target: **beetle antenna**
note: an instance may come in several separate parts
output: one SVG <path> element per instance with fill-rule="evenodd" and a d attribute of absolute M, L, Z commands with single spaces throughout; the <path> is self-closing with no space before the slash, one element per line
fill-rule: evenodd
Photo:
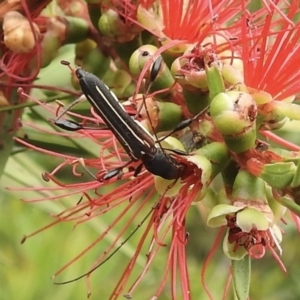
<path fill-rule="evenodd" d="M 110 255 L 97 265 L 87 272 L 73 279 L 62 282 L 54 282 L 54 284 L 58 285 L 62 285 L 74 282 L 79 280 L 85 277 L 90 275 L 92 273 L 97 269 L 99 268 L 113 257 L 128 241 L 138 230 L 145 222 L 151 214 L 156 207 L 157 206 L 157 202 L 152 208 L 146 215 L 142 220 L 136 227 L 121 243 Z"/>

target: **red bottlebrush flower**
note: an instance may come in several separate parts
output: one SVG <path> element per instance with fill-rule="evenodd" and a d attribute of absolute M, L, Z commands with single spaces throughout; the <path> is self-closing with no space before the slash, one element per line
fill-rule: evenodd
<path fill-rule="evenodd" d="M 3 40 L 0 44 L 0 52 L 1 57 L 0 62 L 1 66 L 0 77 L 0 129 L 1 161 L 0 173 L 1 175 L 13 146 L 13 137 L 20 124 L 18 121 L 21 115 L 21 108 L 7 112 L 13 105 L 22 104 L 23 98 L 19 97 L 16 91 L 20 85 L 24 85 L 24 88 L 28 94 L 30 90 L 29 86 L 33 81 L 39 72 L 41 59 L 39 43 L 40 43 L 40 32 L 38 27 L 33 21 L 33 16 L 39 13 L 42 7 L 41 3 L 31 3 L 31 11 L 29 12 L 26 1 L 22 0 L 16 4 L 10 4 L 6 1 L 1 4 L 0 9 L 0 13 L 2 17 L 2 27 L 1 36 Z M 24 17 L 20 12 L 9 10 L 14 6 L 24 13 Z M 45 6 L 49 1 L 43 2 Z"/>
<path fill-rule="evenodd" d="M 158 27 L 161 27 L 161 31 L 160 38 L 165 37 L 171 40 L 179 40 L 191 43 L 200 43 L 211 34 L 217 33 L 218 28 L 222 27 L 239 13 L 243 1 L 184 1 L 172 0 L 170 1 L 165 0 L 160 1 L 161 13 L 157 11 L 157 17 L 155 18 Z M 157 1 L 141 1 L 141 5 L 145 7 L 151 15 L 150 9 L 152 5 L 154 7 L 157 5 Z M 142 24 L 146 24 L 147 20 L 143 23 L 142 17 L 140 20 Z M 162 24 L 158 25 L 160 21 Z"/>
<path fill-rule="evenodd" d="M 21 115 L 22 102 L 25 98 L 19 97 L 17 91 L 17 87 L 22 87 L 26 93 L 30 93 L 32 85 L 42 67 L 51 62 L 62 43 L 72 40 L 71 36 L 73 35 L 71 28 L 75 31 L 78 29 L 74 24 L 58 17 L 54 18 L 38 16 L 43 8 L 49 4 L 50 0 L 42 1 L 30 1 L 29 5 L 25 0 L 23 0 L 14 5 L 5 1 L 0 8 L 3 16 L 1 33 L 2 41 L 0 48 L 1 57 L 0 61 L 1 65 L 0 80 L 0 106 L 2 107 L 0 111 L 0 143 L 2 151 L 1 174 L 12 148 L 13 144 L 12 138 L 19 126 L 18 120 Z M 87 33 L 87 22 L 79 22 L 82 31 L 77 34 L 85 36 Z M 13 11 L 12 8 L 18 9 L 20 11 Z M 53 18 L 57 22 L 55 27 L 54 24 Z M 10 110 L 14 113 L 5 113 Z M 21 106 L 12 107 L 19 104 Z"/>
<path fill-rule="evenodd" d="M 151 131 L 168 131 L 173 128 L 186 130 L 182 124 L 191 126 L 189 131 L 179 133 L 180 138 L 188 133 L 193 153 L 186 153 L 182 144 L 173 136 L 162 141 L 156 135 L 157 140 L 133 121 L 130 116 L 121 114 L 117 97 L 112 94 L 105 84 L 98 85 L 95 76 L 84 82 L 82 89 L 93 108 L 89 117 L 67 112 L 81 122 L 56 118 L 52 123 L 77 132 L 70 134 L 56 133 L 60 135 L 73 138 L 95 150 L 92 158 L 60 153 L 36 147 L 25 141 L 16 140 L 30 148 L 60 159 L 60 164 L 51 172 L 45 172 L 42 177 L 55 187 L 21 189 L 45 192 L 60 191 L 60 195 L 34 199 L 30 202 L 56 200 L 69 196 L 78 197 L 79 201 L 71 204 L 59 214 L 53 215 L 54 221 L 24 238 L 31 237 L 56 224 L 70 222 L 76 226 L 107 214 L 111 216 L 110 222 L 93 242 L 55 273 L 55 278 L 76 261 L 88 253 L 114 229 L 118 232 L 111 242 L 86 273 L 63 283 L 75 281 L 84 277 L 88 279 L 95 270 L 108 261 L 133 234 L 138 234 L 140 238 L 135 250 L 111 294 L 110 299 L 117 299 L 121 294 L 130 299 L 141 281 L 147 279 L 147 274 L 161 249 L 168 249 L 168 258 L 160 269 L 159 278 L 151 296 L 156 300 L 166 287 L 169 278 L 172 299 L 192 299 L 185 251 L 189 236 L 186 230 L 187 215 L 193 201 L 201 200 L 210 193 L 213 199 L 206 208 L 211 210 L 207 222 L 210 227 L 228 227 L 222 248 L 229 258 L 236 261 L 247 257 L 261 259 L 268 249 L 281 265 L 274 248 L 280 251 L 281 233 L 275 222 L 281 219 L 285 211 L 274 199 L 278 197 L 282 201 L 283 195 L 298 191 L 296 157 L 285 156 L 257 139 L 257 127 L 281 125 L 282 120 L 292 115 L 280 102 L 297 91 L 292 85 L 298 76 L 293 65 L 298 47 L 298 25 L 290 21 L 297 11 L 296 4 L 285 4 L 283 13 L 274 1 L 252 14 L 247 10 L 248 1 L 142 1 L 137 5 L 124 1 L 103 2 L 95 17 L 101 33 L 93 42 L 80 44 L 80 60 L 92 69 L 100 56 L 106 65 L 100 73 L 122 96 L 125 91 L 131 96 L 140 93 L 145 84 L 147 91 L 141 98 L 140 109 L 136 107 L 135 96 L 127 110 Z M 60 22 L 60 18 L 48 19 L 38 18 L 44 41 L 52 40 L 53 32 L 46 29 L 49 20 L 59 37 L 59 47 L 66 39 L 68 22 Z M 165 59 L 160 56 L 166 49 L 183 44 L 185 50 L 177 52 L 179 63 L 175 73 L 171 71 L 174 58 L 170 56 Z M 218 174 L 223 176 L 225 204 L 218 204 L 224 200 L 209 186 Z M 169 180 L 153 174 L 162 175 L 165 167 L 177 167 L 178 176 Z M 103 51 L 100 45 L 107 44 L 109 49 L 124 42 L 126 46 L 117 50 L 126 53 L 124 62 L 117 51 Z M 134 278 L 137 259 L 143 254 L 147 257 L 141 272 Z M 81 19 L 82 29 L 80 37 L 90 37 L 90 22 Z M 14 77 L 16 69 L 8 53 L 3 59 Z M 57 179 L 60 171 L 69 170 L 69 184 Z M 57 115 L 57 108 L 39 103 L 53 115 Z M 133 141 L 144 146 L 133 151 L 129 144 Z M 283 72 L 292 71 L 291 77 L 275 73 L 277 67 Z M 140 28 L 135 28 L 132 23 L 150 31 L 140 35 Z M 125 129 L 116 126 L 112 115 Z M 136 49 L 145 40 L 150 44 Z M 42 129 L 42 132 L 53 135 L 52 131 Z M 24 127 L 37 125 L 23 122 Z M 151 44 L 164 44 L 159 49 Z M 258 116 L 263 119 L 262 126 L 258 121 Z M 107 125 L 111 130 L 98 128 Z M 223 192 L 217 183 L 216 191 Z M 195 146 L 197 137 L 201 146 Z M 134 90 L 135 77 L 139 77 Z M 191 114 L 197 117 L 186 120 Z M 35 43 L 38 52 L 41 45 Z M 77 36 L 71 35 L 78 43 Z M 153 98 L 147 99 L 149 92 Z"/>
<path fill-rule="evenodd" d="M 126 232 L 137 219 L 147 223 L 135 252 L 123 273 L 110 299 L 117 299 L 125 290 L 138 256 L 145 250 L 145 243 L 150 241 L 150 246 L 147 252 L 147 261 L 142 272 L 133 285 L 129 288 L 127 296 L 131 295 L 139 283 L 145 276 L 160 248 L 166 247 L 166 237 L 171 234 L 172 238 L 169 250 L 168 260 L 162 271 L 161 282 L 153 296 L 158 297 L 165 287 L 167 278 L 172 276 L 172 298 L 177 299 L 179 292 L 176 287 L 180 281 L 181 287 L 181 294 L 184 299 L 190 299 L 190 291 L 187 273 L 186 255 L 185 248 L 188 238 L 185 228 L 185 220 L 187 212 L 192 202 L 196 197 L 201 198 L 200 192 L 205 190 L 210 181 L 211 168 L 208 160 L 200 157 L 194 156 L 180 159 L 186 166 L 186 174 L 182 180 L 165 180 L 159 177 L 155 177 L 147 171 L 143 171 L 136 177 L 132 177 L 140 163 L 138 162 L 131 163 L 122 175 L 122 182 L 115 176 L 108 181 L 102 180 L 104 174 L 117 167 L 124 165 L 123 159 L 127 157 L 123 149 L 116 145 L 114 137 L 110 131 L 103 130 L 83 129 L 76 132 L 72 137 L 81 139 L 86 138 L 102 146 L 98 159 L 79 158 L 52 152 L 35 147 L 23 141 L 19 141 L 31 148 L 64 159 L 62 163 L 50 173 L 44 173 L 43 178 L 47 181 L 51 181 L 59 186 L 54 190 L 62 191 L 62 195 L 41 199 L 36 199 L 29 202 L 52 200 L 72 195 L 78 195 L 80 202 L 55 216 L 53 223 L 25 237 L 24 240 L 56 224 L 64 222 L 71 222 L 77 225 L 88 221 L 103 214 L 107 214 L 119 209 L 119 213 L 108 226 L 106 230 L 90 245 L 67 264 L 57 271 L 54 276 L 58 275 L 72 263 L 84 255 L 105 237 L 108 231 L 113 229 L 127 215 L 128 220 L 111 244 L 97 260 L 88 272 L 79 278 L 85 276 L 89 277 L 96 268 L 101 265 L 115 253 L 114 247 L 118 245 Z M 61 169 L 67 166 L 72 166 L 74 177 L 82 176 L 76 169 L 81 165 L 90 170 L 96 170 L 96 175 L 92 175 L 95 179 L 75 184 L 65 184 L 57 180 L 55 176 Z M 98 126 L 102 121 L 95 113 L 93 118 L 82 117 L 82 124 L 92 126 L 93 121 Z M 111 190 L 103 194 L 99 194 L 100 189 L 106 187 Z M 150 211 L 145 218 L 141 216 L 142 209 Z M 30 190 L 46 191 L 48 188 L 35 188 Z M 119 182 L 119 187 L 111 189 L 115 182 Z M 54 113 L 54 109 L 44 105 L 44 107 Z M 114 160 L 115 156 L 119 157 L 119 163 Z M 162 194 L 157 196 L 157 190 Z M 155 195 L 156 200 L 152 200 Z"/>
<path fill-rule="evenodd" d="M 41 40 L 40 32 L 39 28 L 33 19 L 49 1 L 41 3 L 36 7 L 32 6 L 32 11 L 29 11 L 26 1 L 21 1 L 23 12 L 24 10 L 24 15 L 16 11 L 9 11 L 4 15 L 3 22 L 3 38 L 4 42 L 1 47 L 2 54 L 1 59 L 2 70 L 1 77 L 6 81 L 8 76 L 10 79 L 7 83 L 8 86 L 12 86 L 14 82 L 28 82 L 33 81 L 39 72 L 40 66 L 41 53 L 39 44 Z M 36 60 L 32 61 L 34 57 Z"/>
<path fill-rule="evenodd" d="M 276 99 L 281 100 L 293 96 L 299 92 L 299 74 L 297 64 L 299 57 L 299 47 L 300 23 L 293 20 L 299 11 L 299 1 L 281 4 L 278 0 L 263 8 L 269 12 L 261 19 L 261 10 L 254 13 L 254 20 L 245 14 L 242 15 L 241 40 L 241 56 L 244 67 L 244 72 L 245 84 L 249 87 L 264 91 L 269 93 Z"/>

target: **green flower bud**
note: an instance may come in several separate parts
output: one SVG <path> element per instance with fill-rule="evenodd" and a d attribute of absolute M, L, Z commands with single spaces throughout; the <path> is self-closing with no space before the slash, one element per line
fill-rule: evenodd
<path fill-rule="evenodd" d="M 250 202 L 254 202 L 262 204 L 268 204 L 266 193 L 265 183 L 264 180 L 258 177 L 251 174 L 245 170 L 240 170 L 235 180 L 233 188 L 232 199 L 234 201 Z"/>
<path fill-rule="evenodd" d="M 168 131 L 174 129 L 182 120 L 182 111 L 180 106 L 176 104 L 169 102 L 157 102 L 158 112 L 158 124 L 157 129 L 156 127 L 157 132 Z"/>
<path fill-rule="evenodd" d="M 97 47 L 97 46 L 96 42 L 91 39 L 87 39 L 83 41 L 76 44 L 75 47 L 75 57 L 77 61 L 76 65 L 81 65 L 81 63 L 82 59 L 89 53 Z M 79 61 L 80 63 L 78 63 Z"/>
<path fill-rule="evenodd" d="M 185 66 L 189 63 L 188 59 L 184 57 L 178 57 L 173 63 L 171 67 L 171 72 L 173 76 L 182 87 L 183 91 L 183 95 L 188 109 L 191 114 L 196 114 L 206 107 L 207 107 L 210 101 L 207 84 L 206 78 L 206 74 L 204 72 L 205 78 L 201 78 L 205 81 L 199 80 L 197 87 L 193 86 L 189 80 L 189 76 L 188 71 L 184 70 Z"/>
<path fill-rule="evenodd" d="M 200 171 L 201 169 L 200 182 L 202 183 L 202 187 L 201 191 L 202 195 L 201 199 L 202 198 L 205 196 L 207 189 L 208 186 L 211 181 L 212 170 L 212 166 L 210 161 L 206 158 L 204 156 L 198 155 L 192 155 L 187 158 L 188 161 L 191 162 L 197 166 Z"/>
<path fill-rule="evenodd" d="M 132 40 L 120 43 L 116 43 L 114 44 L 114 48 L 121 60 L 127 65 L 129 64 L 129 61 L 132 54 L 140 45 L 140 37 L 138 34 L 137 36 L 132 39 Z"/>
<path fill-rule="evenodd" d="M 161 142 L 162 147 L 164 148 L 177 150 L 185 152 L 185 149 L 182 143 L 177 139 L 174 137 L 170 136 L 166 138 Z"/>
<path fill-rule="evenodd" d="M 230 85 L 235 85 L 240 84 L 244 82 L 244 79 L 242 73 L 231 65 L 229 64 L 225 64 L 222 66 L 221 73 L 225 81 Z"/>
<path fill-rule="evenodd" d="M 177 82 L 182 85 L 189 85 L 189 83 L 185 76 L 184 72 L 182 72 L 182 68 L 186 63 L 187 65 L 189 61 L 187 58 L 183 57 L 179 57 L 175 59 L 171 66 L 171 72 L 174 78 L 176 78 Z"/>
<path fill-rule="evenodd" d="M 268 183 L 272 187 L 278 189 L 284 189 L 290 185 L 294 177 L 296 170 L 296 165 L 292 162 L 280 162 L 272 164 L 264 164 L 256 159 L 252 159 L 247 162 L 247 164 L 249 171 L 256 176 L 258 176 Z"/>
<path fill-rule="evenodd" d="M 196 151 L 195 150 L 195 154 L 204 156 L 205 157 L 211 162 L 212 168 L 212 173 L 211 177 L 213 178 L 218 174 L 228 165 L 230 158 L 229 152 L 227 148 L 224 143 L 214 142 L 204 146 Z"/>
<path fill-rule="evenodd" d="M 130 72 L 134 75 L 140 75 L 141 72 L 150 59 L 154 62 L 154 58 L 157 51 L 157 48 L 151 45 L 143 45 L 132 54 L 129 61 L 129 66 Z M 166 89 L 170 89 L 175 83 L 175 81 L 169 69 L 166 64 L 162 60 L 161 66 L 157 75 L 154 81 L 155 82 L 151 82 L 151 87 L 150 91 L 152 92 Z M 156 96 L 162 99 L 169 95 L 170 91 L 166 91 L 168 92 L 161 93 Z M 148 78 L 150 77 L 150 71 L 151 67 L 149 67 L 149 70 L 145 77 Z"/>
<path fill-rule="evenodd" d="M 227 194 L 230 195 L 232 194 L 232 191 L 235 179 L 240 169 L 240 168 L 237 163 L 233 160 L 231 159 L 229 162 L 229 163 L 226 168 L 222 171 L 222 177 L 224 184 L 225 189 Z"/>
<path fill-rule="evenodd" d="M 228 135 L 224 135 L 223 138 L 225 142 L 227 147 L 232 151 L 237 153 L 241 153 L 246 151 L 253 147 L 255 145 L 256 137 L 256 132 L 255 128 L 250 128 L 246 130 L 242 133 L 243 134 L 232 136 Z"/>
<path fill-rule="evenodd" d="M 273 107 L 273 113 L 276 114 L 276 115 L 278 119 L 281 118 L 281 119 L 286 117 L 292 120 L 300 120 L 300 106 L 297 104 L 295 104 L 283 101 L 275 101 L 275 99 L 272 103 Z"/>
<path fill-rule="evenodd" d="M 182 86 L 182 91 L 186 105 L 188 109 L 188 110 L 191 114 L 195 115 L 204 109 L 209 106 L 210 100 L 210 96 L 208 92 L 202 92 L 201 90 L 194 88 L 191 89 L 186 86 Z"/>
<path fill-rule="evenodd" d="M 255 103 L 250 95 L 242 92 L 234 91 L 229 91 L 224 93 L 220 93 L 212 100 L 210 108 L 210 113 L 216 128 L 220 131 L 222 135 L 236 135 L 245 131 L 249 127 L 255 126 L 256 108 Z"/>
<path fill-rule="evenodd" d="M 183 184 L 178 179 L 176 182 L 173 180 L 168 180 L 163 178 L 159 176 L 154 176 L 154 182 L 156 190 L 159 194 L 168 197 L 172 197 L 177 196 Z"/>
<path fill-rule="evenodd" d="M 171 67 L 171 71 L 174 77 L 177 78 L 179 83 L 185 85 L 189 85 L 195 87 L 204 91 L 208 90 L 207 78 L 206 73 L 204 67 L 204 62 L 201 67 L 197 65 L 190 62 L 190 61 L 191 60 L 184 56 L 185 57 L 178 57 L 173 63 Z"/>
<path fill-rule="evenodd" d="M 81 18 L 67 16 L 65 20 L 66 28 L 66 34 L 65 43 L 76 43 L 80 42 L 84 40 L 88 37 L 89 29 L 89 25 L 87 21 Z"/>
<path fill-rule="evenodd" d="M 101 33 L 106 36 L 113 39 L 114 40 L 121 43 L 129 41 L 133 39 L 140 30 L 140 27 L 132 23 L 128 24 L 124 22 L 123 21 L 120 17 L 120 15 L 116 11 L 112 9 L 107 9 L 109 10 L 103 11 L 101 16 L 98 22 L 98 27 Z"/>
<path fill-rule="evenodd" d="M 63 43 L 60 37 L 64 35 L 65 27 L 64 25 L 55 18 L 50 18 L 48 21 L 47 26 L 47 30 L 45 34 L 41 43 L 41 49 L 42 53 L 41 58 L 42 58 L 42 62 L 41 64 L 43 68 L 50 64 L 52 61 L 56 56 L 59 50 Z"/>
<path fill-rule="evenodd" d="M 113 85 L 114 84 L 112 88 L 111 89 L 118 98 L 120 98 L 123 96 L 124 92 L 128 86 L 129 86 L 132 81 L 132 79 L 131 77 L 126 71 L 118 69 L 114 74 L 112 81 Z"/>
<path fill-rule="evenodd" d="M 168 131 L 174 129 L 183 119 L 181 107 L 179 105 L 169 102 L 159 102 L 156 98 L 152 97 L 147 97 L 143 99 L 143 95 L 138 94 L 136 98 L 136 103 L 138 104 L 137 109 L 144 120 L 149 119 L 155 132 L 159 132 Z"/>
<path fill-rule="evenodd" d="M 213 61 L 212 63 L 208 57 L 204 60 L 207 77 L 207 80 L 211 99 L 212 99 L 217 95 L 225 91 L 225 87 L 222 76 L 221 75 L 221 66 L 219 62 L 217 61 Z"/>
<path fill-rule="evenodd" d="M 133 52 L 131 57 L 129 61 L 129 66 L 130 72 L 134 75 L 139 75 L 143 69 L 143 68 L 148 61 L 152 58 L 158 50 L 158 48 L 152 45 L 144 45 L 140 47 L 140 48 Z"/>
<path fill-rule="evenodd" d="M 249 94 L 237 91 L 229 91 L 227 92 L 218 94 L 211 102 L 210 113 L 213 121 L 216 127 L 223 136 L 225 142 L 229 149 L 239 153 L 247 150 L 254 146 L 256 138 L 256 122 L 255 124 L 257 110 L 255 102 Z"/>
<path fill-rule="evenodd" d="M 91 51 L 86 55 L 85 56 L 82 62 L 82 67 L 88 72 L 92 73 L 102 79 L 104 75 L 109 69 L 111 58 L 104 53 L 97 47 Z"/>
<path fill-rule="evenodd" d="M 281 128 L 288 120 L 285 109 L 282 109 L 281 105 L 277 104 L 282 101 L 274 101 L 275 100 L 272 101 L 260 106 L 259 109 L 260 116 L 262 117 L 262 122 L 261 127 L 265 129 L 272 130 Z M 292 107 L 290 107 L 289 110 L 293 111 Z M 290 103 L 288 103 L 289 107 Z"/>
<path fill-rule="evenodd" d="M 272 101 L 273 100 L 272 96 L 268 93 L 264 91 L 259 90 L 251 88 L 248 87 L 249 92 L 252 97 L 256 103 L 258 105 L 262 105 Z"/>

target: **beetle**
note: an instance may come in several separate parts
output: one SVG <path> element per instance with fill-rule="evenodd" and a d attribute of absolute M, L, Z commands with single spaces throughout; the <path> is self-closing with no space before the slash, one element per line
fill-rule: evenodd
<path fill-rule="evenodd" d="M 141 161 L 147 170 L 154 175 L 157 175 L 165 179 L 172 180 L 177 180 L 181 175 L 185 167 L 181 162 L 177 162 L 172 156 L 166 153 L 157 144 L 157 143 L 150 133 L 137 121 L 127 114 L 123 107 L 114 93 L 110 90 L 108 86 L 95 75 L 85 71 L 81 68 L 76 68 L 75 74 L 79 81 L 80 86 L 83 93 L 95 111 L 103 120 L 107 126 L 113 133 L 129 156 L 131 160 L 123 166 L 109 172 L 103 176 L 102 180 L 106 180 L 115 176 L 126 166 L 131 162 L 137 161 Z M 67 129 L 70 122 L 70 130 L 77 130 L 81 129 L 80 125 L 72 121 L 62 122 L 56 119 L 55 124 L 64 129 Z M 155 74 L 159 69 L 156 63 L 155 68 L 151 73 L 151 79 L 155 78 Z M 140 169 L 138 166 L 134 175 L 137 176 Z M 63 64 L 70 64 L 65 62 Z"/>

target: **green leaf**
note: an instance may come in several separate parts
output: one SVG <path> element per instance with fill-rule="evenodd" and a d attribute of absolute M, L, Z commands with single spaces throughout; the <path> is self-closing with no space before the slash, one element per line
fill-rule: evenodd
<path fill-rule="evenodd" d="M 247 255 L 244 259 L 240 260 L 232 260 L 233 281 L 234 287 L 234 291 L 237 299 L 240 300 L 247 300 L 249 295 L 250 284 L 251 268 L 251 260 L 249 256 Z"/>

